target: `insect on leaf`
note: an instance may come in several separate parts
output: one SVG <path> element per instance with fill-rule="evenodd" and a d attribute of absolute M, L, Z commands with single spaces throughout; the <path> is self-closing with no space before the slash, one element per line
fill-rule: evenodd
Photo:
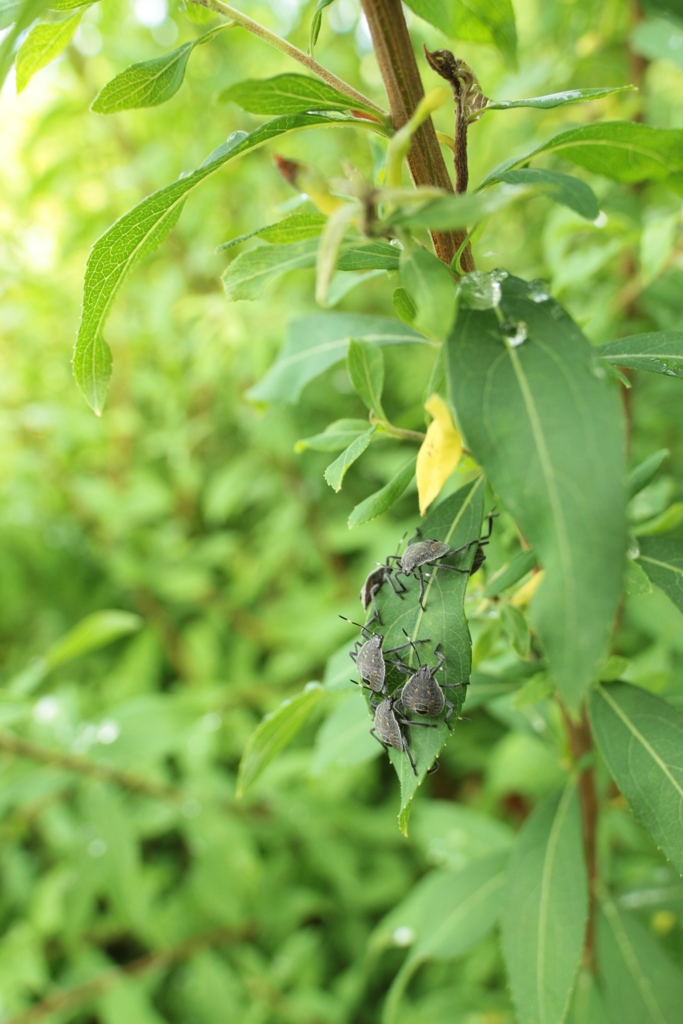
<path fill-rule="evenodd" d="M 615 781 L 639 818 L 679 873 L 683 871 L 683 716 L 667 702 L 638 687 L 623 683 L 616 683 L 605 686 L 600 686 L 591 692 L 590 711 L 594 734 L 601 752 Z"/>
<path fill-rule="evenodd" d="M 424 517 L 428 508 L 440 493 L 446 481 L 459 463 L 462 453 L 462 439 L 454 426 L 450 410 L 439 394 L 433 394 L 424 405 L 433 418 L 417 456 L 416 473 L 420 513 Z"/>
<path fill-rule="evenodd" d="M 588 913 L 588 883 L 583 849 L 581 812 L 575 783 L 570 782 L 559 796 L 550 797 L 537 807 L 519 831 L 509 864 L 502 922 L 502 947 L 513 997 L 519 1017 L 526 1024 L 563 1024 L 581 954 Z"/>

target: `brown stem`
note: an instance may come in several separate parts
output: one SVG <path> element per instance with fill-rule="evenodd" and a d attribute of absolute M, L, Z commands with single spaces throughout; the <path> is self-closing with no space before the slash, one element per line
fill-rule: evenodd
<path fill-rule="evenodd" d="M 395 129 L 400 128 L 409 120 L 424 94 L 411 39 L 407 27 L 400 0 L 362 0 L 362 7 L 367 19 L 377 59 L 384 82 Z M 453 188 L 431 118 L 415 132 L 408 159 L 411 174 L 416 186 L 436 186 L 452 192 Z M 448 266 L 466 238 L 466 231 L 460 230 L 453 232 L 431 232 L 436 254 Z M 463 251 L 460 261 L 463 270 L 467 272 L 475 269 L 469 243 Z"/>
<path fill-rule="evenodd" d="M 589 721 L 584 707 L 579 721 L 573 721 L 562 706 L 562 712 L 566 727 L 570 750 L 574 761 L 578 763 L 584 760 L 584 764 L 579 764 L 579 795 L 582 817 L 584 844 L 589 886 L 589 915 L 584 944 L 584 964 L 590 971 L 595 972 L 595 929 L 596 887 L 598 883 L 596 841 L 598 810 L 595 783 L 594 768 L 591 762 L 594 749 Z"/>
<path fill-rule="evenodd" d="M 240 941 L 250 937 L 252 929 L 235 930 L 220 928 L 194 937 L 170 948 L 142 956 L 126 965 L 106 970 L 86 983 L 54 993 L 28 1009 L 6 1019 L 6 1024 L 33 1024 L 57 1012 L 71 1011 L 90 1001 L 128 978 L 137 976 L 181 962 L 203 949 Z"/>

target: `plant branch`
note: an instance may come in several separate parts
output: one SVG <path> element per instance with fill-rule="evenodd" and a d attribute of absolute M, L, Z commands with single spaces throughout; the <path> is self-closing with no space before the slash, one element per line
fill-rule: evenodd
<path fill-rule="evenodd" d="M 362 6 L 368 22 L 379 66 L 388 96 L 390 109 L 395 128 L 399 129 L 407 123 L 423 98 L 424 94 L 411 39 L 407 27 L 400 0 L 362 0 Z M 453 186 L 446 167 L 431 118 L 419 127 L 414 136 L 408 156 L 408 162 L 413 180 L 417 186 L 436 186 L 453 193 Z M 464 231 L 431 233 L 436 253 L 442 261 L 449 265 L 465 238 Z M 467 272 L 475 269 L 471 253 L 468 247 L 463 251 L 462 266 Z"/>
<path fill-rule="evenodd" d="M 238 10 L 218 0 L 189 0 L 189 2 L 223 16 L 249 31 L 283 53 L 297 61 L 318 77 L 362 106 L 370 107 L 386 118 L 387 112 L 382 108 L 317 62 L 314 58 Z"/>
<path fill-rule="evenodd" d="M 91 980 L 75 987 L 56 992 L 26 1010 L 6 1019 L 5 1024 L 34 1024 L 55 1013 L 73 1010 L 88 1002 L 129 978 L 145 974 L 156 969 L 163 969 L 185 960 L 203 949 L 240 941 L 248 938 L 254 933 L 252 928 L 237 930 L 218 928 L 194 937 L 169 948 L 145 955 L 123 966 L 106 970 Z"/>

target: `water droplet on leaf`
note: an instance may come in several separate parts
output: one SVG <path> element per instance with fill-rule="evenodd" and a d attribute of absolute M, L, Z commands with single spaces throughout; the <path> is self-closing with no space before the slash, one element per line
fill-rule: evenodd
<path fill-rule="evenodd" d="M 495 275 L 502 272 L 487 273 L 476 271 L 464 276 L 461 280 L 458 291 L 460 302 L 466 307 L 477 310 L 495 309 L 499 305 L 501 298 L 501 279 Z"/>
<path fill-rule="evenodd" d="M 545 282 L 540 279 L 535 279 L 529 283 L 528 289 L 529 291 L 529 296 L 535 303 L 541 303 L 549 300 L 550 296 Z"/>
<path fill-rule="evenodd" d="M 517 347 L 523 344 L 528 337 L 527 326 L 524 321 L 515 321 L 507 320 L 500 324 L 500 330 L 509 343 L 513 347 Z"/>

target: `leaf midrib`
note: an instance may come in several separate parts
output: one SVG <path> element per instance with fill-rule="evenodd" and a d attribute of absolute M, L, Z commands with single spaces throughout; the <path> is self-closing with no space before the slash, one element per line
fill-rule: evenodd
<path fill-rule="evenodd" d="M 646 561 L 672 572 L 683 576 L 683 568 L 677 566 L 671 563 L 664 562 L 642 554 L 638 557 L 638 561 Z"/>

